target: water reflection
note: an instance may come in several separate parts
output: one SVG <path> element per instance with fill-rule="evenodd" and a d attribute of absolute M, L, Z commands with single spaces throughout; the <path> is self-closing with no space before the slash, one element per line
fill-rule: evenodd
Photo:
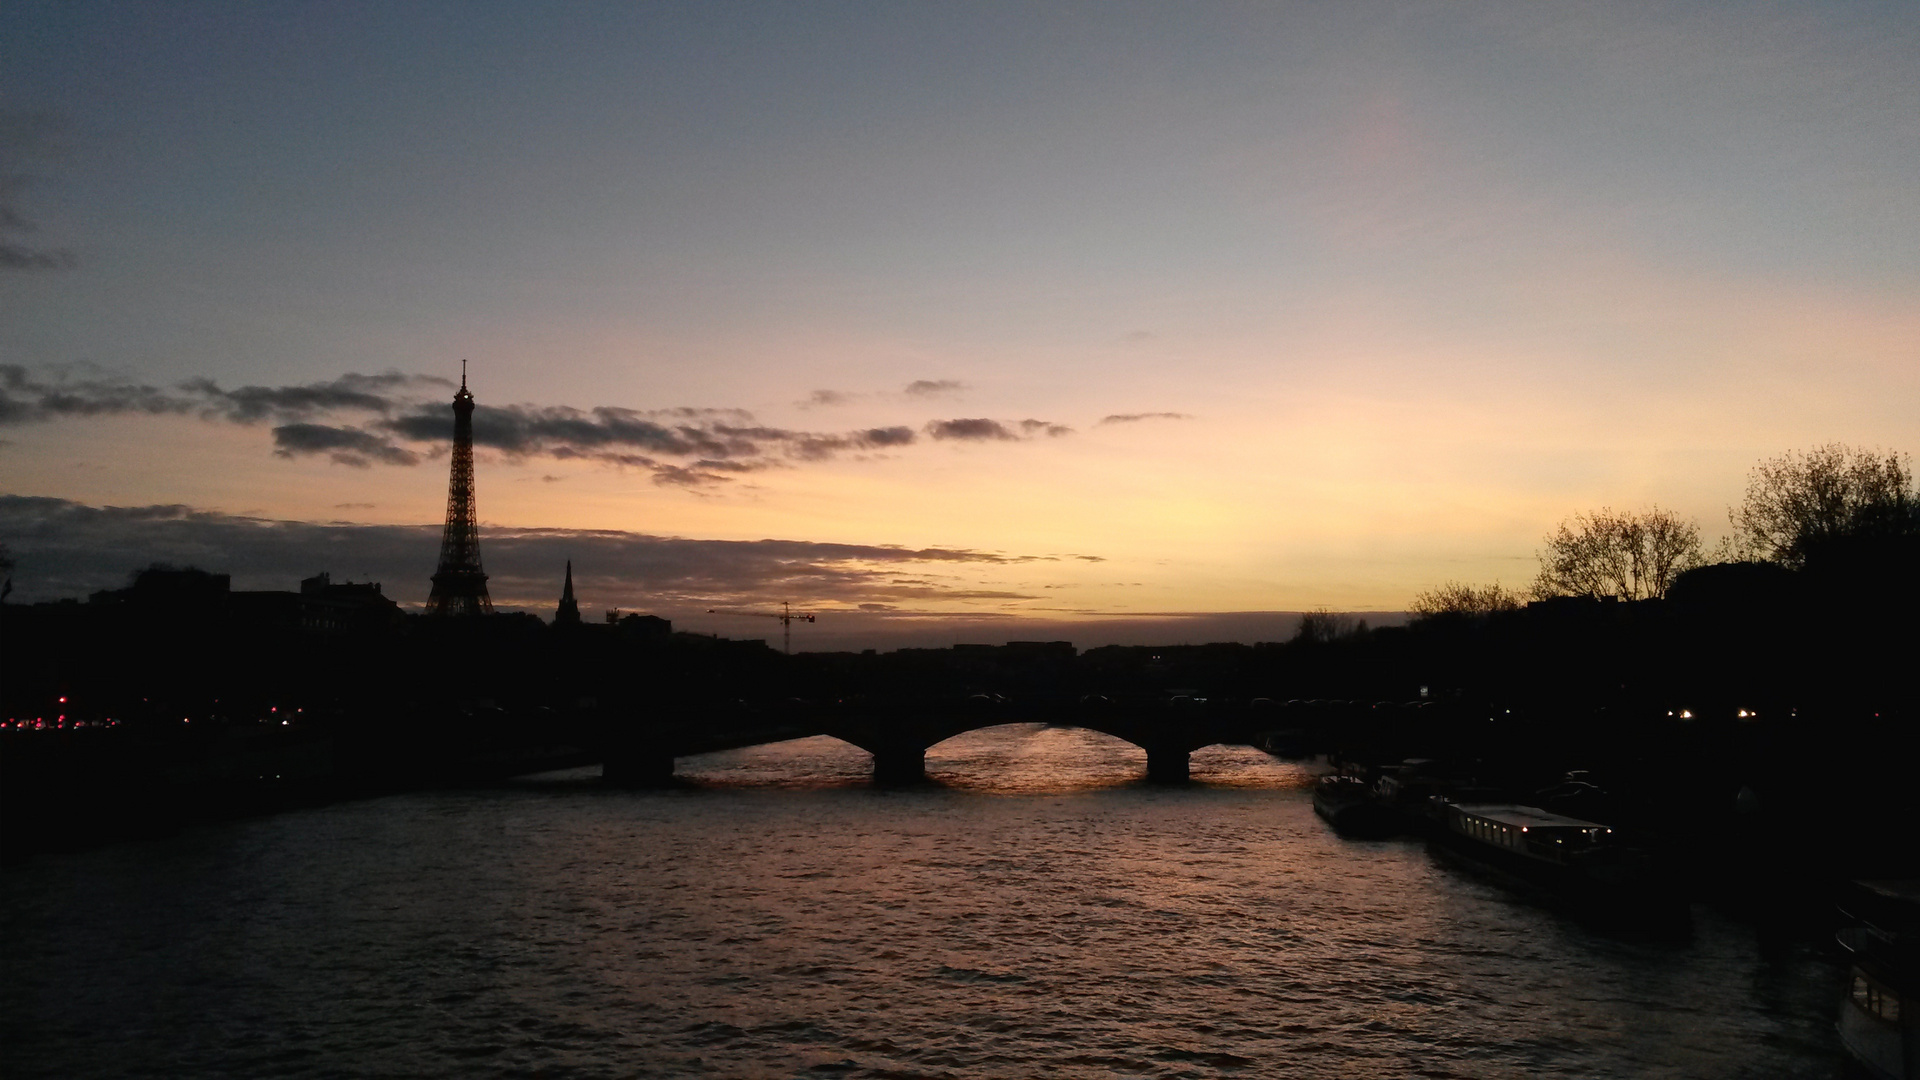
<path fill-rule="evenodd" d="M 1761 950 L 1747 929 L 1704 912 L 1694 939 L 1677 945 L 1600 936 L 1434 861 L 1417 841 L 1344 842 L 1311 813 L 1304 770 L 1227 746 L 1196 752 L 1193 785 L 1145 785 L 1143 754 L 1102 735 L 1027 725 L 970 732 L 928 755 L 939 783 L 900 792 L 872 788 L 863 751 L 823 738 L 682 761 L 689 782 L 661 792 L 606 789 L 583 771 L 489 789 L 421 792 L 208 827 L 159 842 L 40 859 L 0 876 L 0 928 L 9 969 L 0 984 L 0 1072 L 8 1076 L 332 1077 L 336 1076 L 1107 1077 L 1837 1077 L 1837 969 L 1814 945 Z"/>
<path fill-rule="evenodd" d="M 1144 784 L 1147 756 L 1143 749 L 1118 738 L 1086 729 L 1019 722 L 967 732 L 934 745 L 926 753 L 926 771 L 931 785 L 965 792 L 1011 795 L 1063 794 L 1131 787 Z M 682 759 L 676 764 L 676 777 L 701 787 L 814 789 L 869 786 L 872 770 L 870 754 L 827 735 Z M 1200 748 L 1191 755 L 1192 781 L 1203 786 L 1252 789 L 1300 788 L 1311 783 L 1311 771 L 1249 747 L 1218 745 Z"/>

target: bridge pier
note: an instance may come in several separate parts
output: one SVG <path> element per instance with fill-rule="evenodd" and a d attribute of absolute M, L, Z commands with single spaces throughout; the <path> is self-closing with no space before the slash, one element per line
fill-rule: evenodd
<path fill-rule="evenodd" d="M 671 753 L 662 750 L 637 749 L 607 755 L 603 763 L 602 782 L 631 787 L 660 787 L 672 784 L 675 760 Z"/>
<path fill-rule="evenodd" d="M 879 747 L 873 750 L 873 782 L 880 786 L 904 786 L 926 781 L 925 762 L 926 747 L 910 744 Z"/>
<path fill-rule="evenodd" d="M 1186 749 L 1174 747 L 1153 748 L 1147 749 L 1148 758 L 1147 779 L 1154 783 L 1186 783 L 1190 778 L 1190 754 Z"/>

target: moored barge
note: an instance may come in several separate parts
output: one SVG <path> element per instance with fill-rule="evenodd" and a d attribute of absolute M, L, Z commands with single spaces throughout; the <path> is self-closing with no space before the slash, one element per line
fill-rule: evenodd
<path fill-rule="evenodd" d="M 1850 952 L 1852 961 L 1847 999 L 1842 1003 L 1837 1026 L 1842 1045 L 1863 1071 L 1879 1080 L 1920 1080 L 1920 952 L 1920 881 L 1856 881 L 1840 906 L 1854 924 L 1840 931 L 1838 942 Z"/>
<path fill-rule="evenodd" d="M 1316 782 L 1313 799 L 1314 811 L 1342 835 L 1363 838 L 1385 838 L 1399 831 L 1400 819 L 1391 807 L 1380 799 L 1372 784 L 1359 777 L 1348 775 L 1331 775 L 1322 777 Z"/>
<path fill-rule="evenodd" d="M 1510 804 L 1459 804 L 1440 800 L 1435 838 L 1460 855 L 1591 914 L 1615 919 L 1671 921 L 1686 917 L 1685 899 L 1646 851 L 1620 842 L 1612 827 L 1530 806 Z"/>

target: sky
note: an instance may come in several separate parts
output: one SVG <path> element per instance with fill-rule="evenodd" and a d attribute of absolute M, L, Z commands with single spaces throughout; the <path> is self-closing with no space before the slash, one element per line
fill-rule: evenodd
<path fill-rule="evenodd" d="M 1720 536 L 1755 462 L 1831 442 L 1908 452 L 1920 447 L 1920 8 L 1911 4 L 85 3 L 0 6 L 0 539 L 16 559 L 14 603 L 85 594 L 156 560 L 234 573 L 235 588 L 290 588 L 311 572 L 377 580 L 403 604 L 425 600 L 445 512 L 451 396 L 464 358 L 476 400 L 477 502 L 495 603 L 550 612 L 568 558 L 585 608 L 659 612 L 686 629 L 761 637 L 769 627 L 706 608 L 818 610 L 814 641 L 844 646 L 1002 637 L 1285 637 L 1287 611 L 1395 612 L 1444 581 L 1529 583 L 1543 536 L 1575 512 L 1662 506 Z"/>

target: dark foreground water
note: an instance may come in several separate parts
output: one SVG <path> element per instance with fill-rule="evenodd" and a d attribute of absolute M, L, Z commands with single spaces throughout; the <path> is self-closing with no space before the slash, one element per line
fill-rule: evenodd
<path fill-rule="evenodd" d="M 1842 972 L 1817 945 L 1759 945 L 1752 930 L 1698 908 L 1691 940 L 1658 942 L 1589 931 L 1435 858 L 1418 842 L 1344 843 L 1311 814 L 1304 771 L 1246 749 L 1197 753 L 1193 787 L 1161 790 L 1138 784 L 1145 755 L 1101 735 L 1027 725 L 978 732 L 936 747 L 928 762 L 944 788 L 880 793 L 865 786 L 866 754 L 824 738 L 681 762 L 694 785 L 666 793 L 602 790 L 589 770 L 484 790 L 398 796 L 197 829 L 169 839 L 38 859 L 0 871 L 0 1075 L 7 1077 L 1137 1077 L 1837 1077 L 1842 1069 L 1832 1028 Z"/>

